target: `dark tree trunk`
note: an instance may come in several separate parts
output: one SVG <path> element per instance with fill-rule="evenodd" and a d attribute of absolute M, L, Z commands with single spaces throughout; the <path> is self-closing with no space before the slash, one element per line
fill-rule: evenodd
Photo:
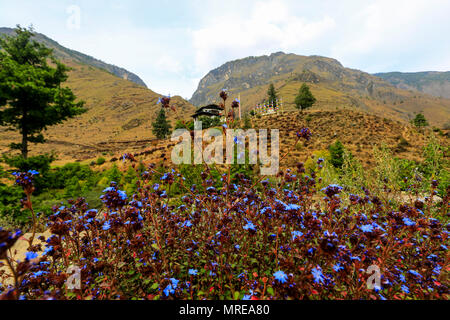
<path fill-rule="evenodd" d="M 23 158 L 27 159 L 28 154 L 27 135 L 24 133 L 23 132 L 22 139 L 22 154 Z"/>
<path fill-rule="evenodd" d="M 27 110 L 23 109 L 22 116 L 22 142 L 21 149 L 22 155 L 24 159 L 27 159 L 28 153 L 28 133 L 26 119 L 26 111 Z"/>

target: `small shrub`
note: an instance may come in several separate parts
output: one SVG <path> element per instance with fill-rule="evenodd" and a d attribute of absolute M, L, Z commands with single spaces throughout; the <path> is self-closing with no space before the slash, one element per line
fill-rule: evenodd
<path fill-rule="evenodd" d="M 330 163 L 335 167 L 341 169 L 344 161 L 343 157 L 344 153 L 344 147 L 342 143 L 338 140 L 334 143 L 335 144 L 330 145 L 328 149 L 330 153 Z"/>
<path fill-rule="evenodd" d="M 98 157 L 100 158 L 97 158 L 96 163 L 95 161 L 96 165 L 101 165 L 105 163 L 106 161 L 106 159 L 102 157 Z"/>

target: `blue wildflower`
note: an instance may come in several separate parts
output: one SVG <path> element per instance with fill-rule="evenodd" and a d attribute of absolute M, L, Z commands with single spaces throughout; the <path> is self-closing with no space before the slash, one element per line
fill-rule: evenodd
<path fill-rule="evenodd" d="M 410 270 L 407 272 L 417 277 L 421 277 L 420 278 L 422 277 L 417 271 L 413 270 Z"/>
<path fill-rule="evenodd" d="M 440 275 L 442 267 L 438 265 L 432 270 L 433 274 L 438 275 Z"/>
<path fill-rule="evenodd" d="M 285 209 L 286 211 L 291 210 L 299 210 L 302 208 L 298 205 L 294 204 L 287 204 L 285 207 Z"/>
<path fill-rule="evenodd" d="M 53 246 L 49 246 L 45 248 L 43 255 L 47 255 L 53 251 L 54 250 Z"/>
<path fill-rule="evenodd" d="M 275 272 L 273 275 L 277 281 L 278 280 L 280 283 L 284 283 L 287 282 L 288 277 L 284 272 L 280 270 L 280 271 Z"/>
<path fill-rule="evenodd" d="M 102 229 L 106 231 L 110 229 L 111 227 L 110 221 L 106 221 L 103 226 Z"/>
<path fill-rule="evenodd" d="M 416 223 L 408 218 L 406 217 L 404 218 L 403 219 L 403 223 L 407 226 L 414 226 Z"/>
<path fill-rule="evenodd" d="M 315 266 L 317 267 L 313 268 L 311 272 L 314 278 L 314 282 L 317 283 L 324 283 L 324 281 L 325 279 L 321 269 L 320 266 Z"/>
<path fill-rule="evenodd" d="M 340 263 L 336 263 L 333 267 L 333 270 L 336 272 L 340 272 L 338 271 L 344 270 L 344 268 Z"/>
<path fill-rule="evenodd" d="M 175 291 L 170 283 L 169 285 L 167 285 L 165 289 L 164 288 L 163 292 L 167 297 L 170 293 L 171 294 L 175 293 Z"/>
<path fill-rule="evenodd" d="M 188 275 L 197 275 L 198 274 L 198 270 L 194 269 L 189 269 L 188 273 L 190 274 Z"/>
<path fill-rule="evenodd" d="M 190 220 L 186 220 L 182 225 L 182 227 L 191 227 L 193 225 Z"/>
<path fill-rule="evenodd" d="M 42 271 L 39 271 L 35 272 L 31 275 L 36 278 L 37 277 L 43 276 L 44 275 L 48 273 L 49 272 Z"/>
<path fill-rule="evenodd" d="M 296 238 L 300 238 L 303 234 L 302 232 L 298 231 L 293 231 L 291 232 L 292 236 L 292 238 L 293 242 Z"/>
<path fill-rule="evenodd" d="M 27 252 L 26 255 L 26 260 L 32 260 L 37 258 L 38 256 L 38 254 L 34 252 Z"/>
<path fill-rule="evenodd" d="M 366 224 L 368 225 L 363 225 L 360 227 L 361 231 L 366 232 L 364 233 L 369 233 L 373 232 L 373 226 L 370 224 Z"/>
<path fill-rule="evenodd" d="M 256 227 L 251 221 L 247 221 L 247 224 L 243 227 L 245 230 L 249 230 L 256 231 Z"/>
<path fill-rule="evenodd" d="M 179 280 L 178 280 L 174 278 L 170 278 L 170 280 L 172 283 L 173 288 L 176 289 L 178 284 Z"/>
<path fill-rule="evenodd" d="M 122 200 L 126 200 L 127 198 L 127 196 L 125 192 L 120 190 L 117 191 L 119 195 Z"/>
<path fill-rule="evenodd" d="M 409 289 L 406 285 L 402 285 L 401 287 L 402 291 L 408 294 L 409 293 L 410 293 Z"/>

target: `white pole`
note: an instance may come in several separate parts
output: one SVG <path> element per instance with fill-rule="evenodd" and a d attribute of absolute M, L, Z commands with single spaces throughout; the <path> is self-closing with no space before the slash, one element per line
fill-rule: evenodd
<path fill-rule="evenodd" d="M 239 103 L 239 118 L 241 121 L 241 104 L 240 93 L 238 97 Z"/>

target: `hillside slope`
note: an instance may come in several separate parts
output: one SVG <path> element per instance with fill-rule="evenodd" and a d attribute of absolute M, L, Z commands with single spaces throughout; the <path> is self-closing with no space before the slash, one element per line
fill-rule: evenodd
<path fill-rule="evenodd" d="M 309 127 L 313 134 L 311 141 L 301 148 L 293 150 L 291 154 L 282 165 L 286 167 L 293 167 L 297 161 L 305 161 L 313 151 L 326 149 L 337 140 L 341 141 L 348 150 L 367 167 L 371 167 L 375 165 L 373 154 L 373 147 L 384 145 L 392 149 L 394 156 L 408 160 L 421 161 L 424 147 L 427 140 L 427 134 L 420 133 L 412 126 L 399 121 L 383 118 L 374 114 L 344 109 L 335 111 L 315 110 L 309 110 L 300 114 L 296 112 L 286 112 L 282 114 L 264 116 L 260 119 L 253 120 L 254 128 L 280 129 L 281 155 L 293 145 L 296 138 L 296 131 L 303 127 Z M 444 137 L 440 137 L 442 144 L 448 145 L 449 139 Z"/>
<path fill-rule="evenodd" d="M 400 72 L 378 73 L 374 75 L 383 79 L 389 82 L 398 88 L 417 91 L 438 97 L 450 99 L 450 71 L 448 72 L 424 72 L 404 73 Z"/>
<path fill-rule="evenodd" d="M 102 61 L 90 56 L 77 51 L 66 48 L 60 45 L 60 44 L 44 35 L 39 33 L 36 33 L 34 40 L 42 43 L 48 47 L 53 49 L 56 57 L 60 60 L 78 62 L 76 63 L 84 64 L 98 68 L 103 69 L 119 77 L 133 82 L 137 84 L 142 86 L 147 87 L 143 80 L 138 77 L 137 75 L 122 68 L 114 65 L 108 64 Z M 8 28 L 0 28 L 0 37 L 3 33 L 3 35 L 14 36 L 14 29 Z"/>
<path fill-rule="evenodd" d="M 232 99 L 241 94 L 241 103 L 244 111 L 250 111 L 255 105 L 264 101 L 269 84 L 273 83 L 284 103 L 286 110 L 294 110 L 294 99 L 302 83 L 307 82 L 318 101 L 315 108 L 322 110 L 341 108 L 345 107 L 357 110 L 369 111 L 383 116 L 400 120 L 409 120 L 414 117 L 414 113 L 423 112 L 433 125 L 442 126 L 450 117 L 450 100 L 435 97 L 425 94 L 399 89 L 380 78 L 360 71 L 343 67 L 337 60 L 318 56 L 302 56 L 278 52 L 268 56 L 250 57 L 225 63 L 220 67 L 211 71 L 201 80 L 197 89 L 189 101 L 198 106 L 217 101 L 217 93 L 223 88 L 229 89 Z"/>

